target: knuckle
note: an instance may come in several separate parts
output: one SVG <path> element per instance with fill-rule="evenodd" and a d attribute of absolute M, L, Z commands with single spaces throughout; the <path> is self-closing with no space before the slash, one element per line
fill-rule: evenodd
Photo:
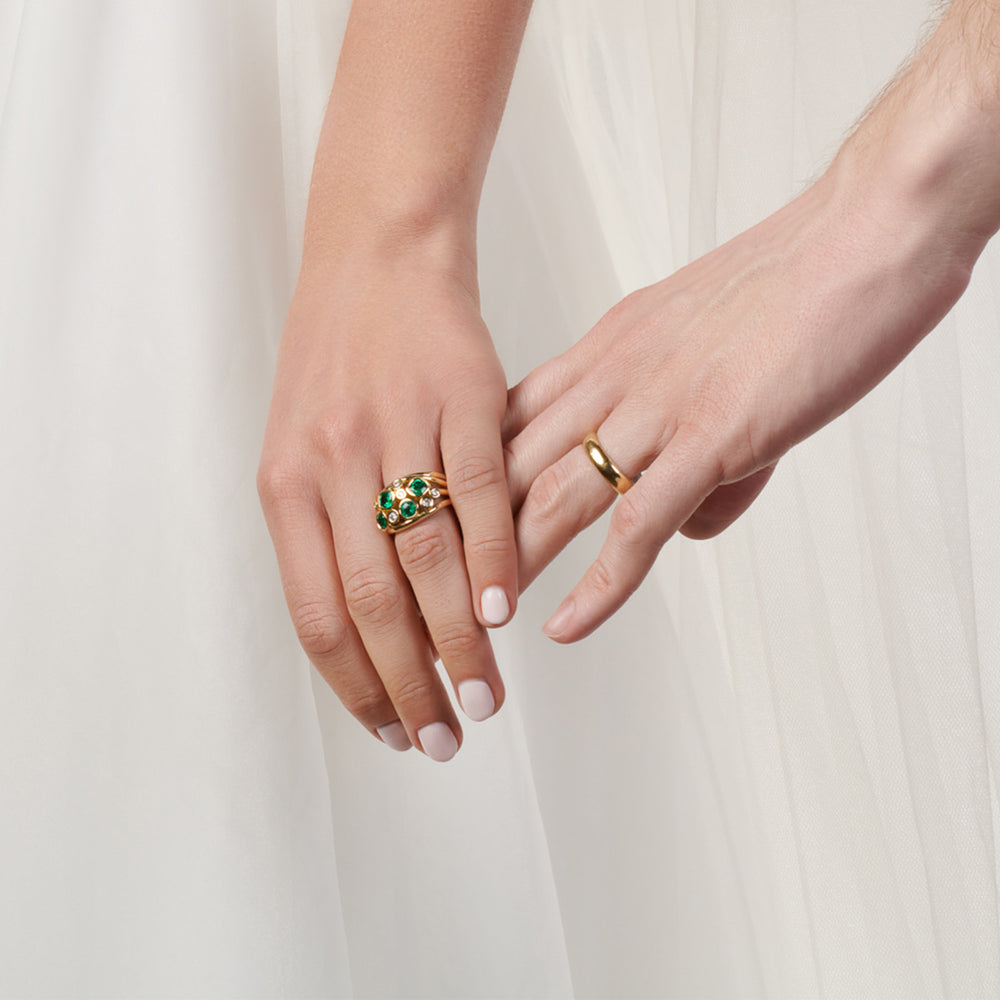
<path fill-rule="evenodd" d="M 679 318 L 695 315 L 700 308 L 704 307 L 704 299 L 700 296 L 692 285 L 683 285 L 672 288 L 665 304 L 665 308 L 675 320 Z"/>
<path fill-rule="evenodd" d="M 612 528 L 624 544 L 633 545 L 649 538 L 653 526 L 651 512 L 646 504 L 638 497 L 633 497 L 633 490 L 618 500 L 613 510 L 612 517 Z"/>
<path fill-rule="evenodd" d="M 536 478 L 529 491 L 519 519 L 518 531 L 523 531 L 526 524 L 532 530 L 547 532 L 557 525 L 560 532 L 573 536 L 579 533 L 613 502 L 614 492 L 607 488 L 604 500 L 595 503 L 580 503 L 574 496 L 572 480 L 560 463 L 547 468 Z"/>
<path fill-rule="evenodd" d="M 393 618 L 397 600 L 397 591 L 394 583 L 380 572 L 369 567 L 363 567 L 349 575 L 344 581 L 344 594 L 348 609 L 353 619 L 360 624 L 376 627 L 384 626 Z"/>
<path fill-rule="evenodd" d="M 599 597 L 606 597 L 616 592 L 615 581 L 610 568 L 604 559 L 599 557 L 592 565 L 590 571 L 590 585 Z"/>
<path fill-rule="evenodd" d="M 473 496 L 493 491 L 506 486 L 505 470 L 485 456 L 471 455 L 459 459 L 448 467 L 448 477 L 449 489 L 452 494 Z"/>
<path fill-rule="evenodd" d="M 444 660 L 464 660 L 472 656 L 478 651 L 481 639 L 475 628 L 471 627 L 466 623 L 460 623 L 445 626 L 436 630 L 433 637 L 436 647 Z"/>
<path fill-rule="evenodd" d="M 537 477 L 529 491 L 535 505 L 538 518 L 543 521 L 548 521 L 565 513 L 565 501 L 568 493 L 566 477 L 559 464 L 548 467 Z"/>
<path fill-rule="evenodd" d="M 472 560 L 495 559 L 514 555 L 514 543 L 513 538 L 506 535 L 500 536 L 494 535 L 466 537 L 465 544 L 467 554 Z"/>
<path fill-rule="evenodd" d="M 618 300 L 609 308 L 600 321 L 601 325 L 625 326 L 628 325 L 634 312 L 634 303 L 632 293 Z"/>
<path fill-rule="evenodd" d="M 405 572 L 411 576 L 419 576 L 435 572 L 445 565 L 451 553 L 449 544 L 442 532 L 431 523 L 416 526 L 396 538 L 398 558 Z"/>
<path fill-rule="evenodd" d="M 597 329 L 602 330 L 609 328 L 611 332 L 616 332 L 633 326 L 635 322 L 647 312 L 648 288 L 641 288 L 631 292 L 612 305 L 599 322 Z"/>
<path fill-rule="evenodd" d="M 315 419 L 310 431 L 310 443 L 317 453 L 327 459 L 335 461 L 356 453 L 358 446 L 370 424 L 359 411 L 345 406 L 321 415 Z"/>
<path fill-rule="evenodd" d="M 506 470 L 510 470 L 516 468 L 520 460 L 521 450 L 520 442 L 518 436 L 509 440 L 505 440 L 502 447 L 502 455 Z"/>
<path fill-rule="evenodd" d="M 316 419 L 310 429 L 310 442 L 317 453 L 325 457 L 333 456 L 339 453 L 342 439 L 342 430 L 341 425 L 335 414 L 328 414 Z"/>
<path fill-rule="evenodd" d="M 384 690 L 369 686 L 346 689 L 338 693 L 341 701 L 344 706 L 353 716 L 366 725 L 379 725 L 393 714 L 387 697 Z"/>
<path fill-rule="evenodd" d="M 426 710 L 427 706 L 435 701 L 435 689 L 432 680 L 424 675 L 411 673 L 399 679 L 393 686 L 390 693 L 393 703 L 402 719 L 408 716 L 416 717 Z"/>
<path fill-rule="evenodd" d="M 311 659 L 324 661 L 336 657 L 343 649 L 348 639 L 348 629 L 338 615 L 332 611 L 330 607 L 320 602 L 304 602 L 293 609 L 292 618 L 296 632 L 303 649 Z"/>
<path fill-rule="evenodd" d="M 462 387 L 452 391 L 444 404 L 443 413 L 447 422 L 462 422 L 470 411 L 489 414 L 495 417 L 499 425 L 506 410 L 508 401 L 508 391 L 504 381 L 481 377 L 475 372 L 469 372 L 469 376 Z"/>
<path fill-rule="evenodd" d="M 612 500 L 614 493 L 609 489 L 605 504 L 596 506 L 567 500 L 572 494 L 568 478 L 558 464 L 547 468 L 536 478 L 530 489 L 519 514 L 518 534 L 535 533 L 549 534 L 557 525 L 560 533 L 572 537 L 584 529 Z"/>
<path fill-rule="evenodd" d="M 264 506 L 277 506 L 290 501 L 302 499 L 307 493 L 306 479 L 299 467 L 286 461 L 277 462 L 270 461 L 261 463 L 257 470 L 256 485 L 259 498 Z"/>

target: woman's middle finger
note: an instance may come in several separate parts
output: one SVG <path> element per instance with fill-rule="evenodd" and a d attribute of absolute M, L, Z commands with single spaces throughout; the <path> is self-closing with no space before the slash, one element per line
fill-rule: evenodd
<path fill-rule="evenodd" d="M 412 526 L 393 535 L 400 564 L 407 577 L 431 637 L 464 711 L 475 721 L 482 721 L 495 713 L 502 704 L 505 692 L 486 629 L 476 618 L 462 540 L 453 510 L 446 508 L 433 512 Z M 400 468 L 391 457 L 386 464 L 386 479 Z M 439 458 L 416 471 L 431 471 L 440 466 Z M 424 495 L 417 502 L 430 498 Z"/>

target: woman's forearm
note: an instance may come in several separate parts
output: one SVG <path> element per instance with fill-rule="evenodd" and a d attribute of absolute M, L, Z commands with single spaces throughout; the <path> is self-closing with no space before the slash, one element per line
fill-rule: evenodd
<path fill-rule="evenodd" d="M 317 152 L 307 212 L 303 264 L 281 339 L 258 485 L 276 551 L 290 614 L 306 653 L 345 705 L 375 738 L 399 751 L 415 746 L 437 761 L 450 760 L 461 744 L 462 728 L 431 653 L 436 651 L 467 716 L 480 722 L 501 709 L 505 690 L 486 629 L 507 622 L 517 608 L 517 555 L 500 428 L 507 400 L 507 380 L 479 309 L 475 231 L 479 197 L 526 21 L 530 0 L 354 0 Z M 446 475 L 450 509 L 416 518 L 431 499 L 400 484 L 428 471 Z M 372 501 L 391 496 L 401 506 L 386 513 Z M 390 524 L 404 530 L 388 538 Z"/>
<path fill-rule="evenodd" d="M 474 256 L 476 215 L 481 186 L 503 110 L 530 5 L 528 0 L 354 0 L 317 152 L 310 197 L 306 233 L 306 253 L 355 244 L 356 239 L 373 240 L 391 247 L 394 241 L 442 237 L 441 243 L 458 244 Z"/>

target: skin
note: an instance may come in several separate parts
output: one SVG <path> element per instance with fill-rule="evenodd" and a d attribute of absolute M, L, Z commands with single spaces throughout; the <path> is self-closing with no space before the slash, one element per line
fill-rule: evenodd
<path fill-rule="evenodd" d="M 479 311 L 475 256 L 475 218 L 480 190 L 528 11 L 529 2 L 355 0 L 316 159 L 301 274 L 283 334 L 258 483 L 290 611 L 303 647 L 346 706 L 377 739 L 395 724 L 419 750 L 429 725 L 444 724 L 455 746 L 432 754 L 444 760 L 461 744 L 461 727 L 433 665 L 433 641 L 454 687 L 466 679 L 484 680 L 498 710 L 504 691 L 485 631 L 480 599 L 485 587 L 501 586 L 512 614 L 517 596 L 573 536 L 617 499 L 606 542 L 592 567 L 545 628 L 559 642 L 576 641 L 605 621 L 634 591 L 673 532 L 708 538 L 732 523 L 760 493 L 780 455 L 864 396 L 935 326 L 963 292 L 981 250 L 1000 225 L 1000 17 L 997 0 L 955 0 L 926 44 L 876 101 L 823 176 L 782 210 L 694 263 L 618 304 L 571 350 L 540 367 L 509 393 Z M 406 473 L 444 468 L 456 506 L 391 539 L 376 532 L 370 501 L 382 484 Z M 589 463 L 579 443 L 594 429 L 617 464 L 642 480 L 619 500 Z"/>
<path fill-rule="evenodd" d="M 480 314 L 476 268 L 476 213 L 483 179 L 530 5 L 522 0 L 355 0 L 317 152 L 308 207 L 302 268 L 283 332 L 257 485 L 277 556 L 288 607 L 304 650 L 347 708 L 376 737 L 404 750 L 412 744 L 440 760 L 454 755 L 463 731 L 436 669 L 429 635 L 455 688 L 467 679 L 485 682 L 497 710 L 505 695 L 485 626 L 505 622 L 515 608 L 518 591 L 515 541 L 500 430 L 506 403 L 507 382 Z M 382 485 L 402 475 L 433 470 L 446 472 L 454 505 L 392 538 L 376 530 L 372 502 Z M 509 609 L 499 622 L 486 622 L 480 596 L 489 587 L 501 587 Z"/>
<path fill-rule="evenodd" d="M 545 633 L 560 642 L 574 642 L 594 630 L 628 599 L 645 576 L 665 542 L 677 531 L 698 539 L 716 535 L 735 520 L 760 493 L 781 454 L 850 407 L 890 371 L 941 319 L 963 293 L 978 255 L 1000 223 L 1000 6 L 994 0 L 953 3 L 927 43 L 873 107 L 822 177 L 783 209 L 665 280 L 634 293 L 612 309 L 575 347 L 535 371 L 511 392 L 505 430 L 523 584 L 527 584 L 579 531 L 615 501 L 607 537 L 595 562 L 545 626 Z M 620 499 L 594 470 L 579 443 L 594 428 L 610 457 L 627 473 L 645 470 L 640 481 Z"/>

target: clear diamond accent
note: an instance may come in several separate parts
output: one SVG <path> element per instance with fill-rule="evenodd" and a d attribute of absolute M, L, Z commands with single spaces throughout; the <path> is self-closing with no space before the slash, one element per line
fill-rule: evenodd
<path fill-rule="evenodd" d="M 440 491 L 436 488 L 435 488 L 431 490 L 431 497 L 436 498 L 440 497 Z"/>
<path fill-rule="evenodd" d="M 392 523 L 396 523 L 399 519 L 399 513 L 394 510 L 389 512 L 388 516 L 388 520 Z"/>
<path fill-rule="evenodd" d="M 398 488 L 395 492 L 396 497 L 401 500 L 406 498 L 406 490 L 402 488 Z"/>
<path fill-rule="evenodd" d="M 427 497 L 422 497 L 419 502 L 422 507 L 430 507 L 432 504 L 432 500 Z"/>

